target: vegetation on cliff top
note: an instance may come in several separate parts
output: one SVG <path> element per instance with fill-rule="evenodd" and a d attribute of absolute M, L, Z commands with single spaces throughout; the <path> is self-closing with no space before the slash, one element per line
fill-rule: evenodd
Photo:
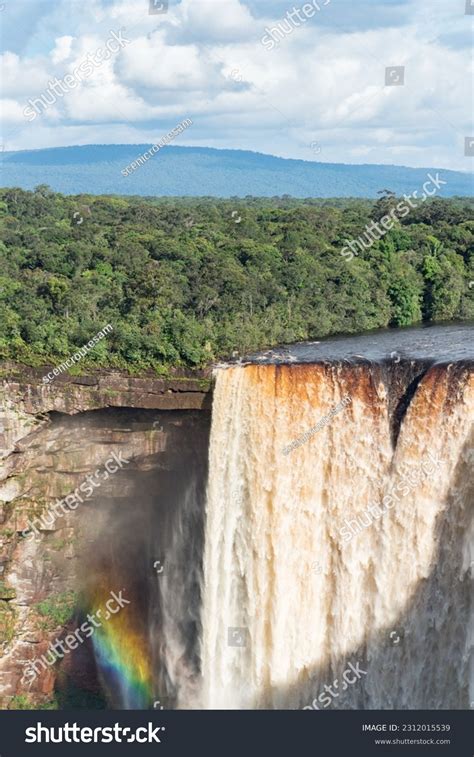
<path fill-rule="evenodd" d="M 371 221 L 380 219 L 398 200 L 388 195 L 376 200 L 299 200 L 280 198 L 236 200 L 62 196 L 41 185 L 33 193 L 14 188 L 0 190 L 0 357 L 34 365 L 60 364 L 110 323 L 114 329 L 99 341 L 75 369 L 81 371 L 108 366 L 137 372 L 149 369 L 163 371 L 172 365 L 200 366 L 237 350 L 241 352 L 338 333 L 352 333 L 385 326 L 402 326 L 424 321 L 474 318 L 474 290 L 468 287 L 474 279 L 474 201 L 467 199 L 433 199 L 413 210 L 379 241 L 349 261 L 340 253 L 347 241 L 359 237 Z"/>

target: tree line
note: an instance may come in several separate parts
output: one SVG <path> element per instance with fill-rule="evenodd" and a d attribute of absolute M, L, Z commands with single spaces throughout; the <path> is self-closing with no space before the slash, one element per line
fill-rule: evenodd
<path fill-rule="evenodd" d="M 94 347 L 73 371 L 112 367 L 136 373 L 150 369 L 164 374 L 172 366 L 202 366 L 227 355 L 340 333 L 354 333 L 376 328 L 474 317 L 474 200 L 466 198 L 428 200 L 397 221 L 389 231 L 348 261 L 341 253 L 348 241 L 360 238 L 367 226 L 388 214 L 401 199 L 385 191 L 377 201 L 356 199 L 296 200 L 289 197 L 232 199 L 198 198 L 146 198 L 107 196 L 63 196 L 42 185 L 30 192 L 14 188 L 0 189 L 0 357 L 34 365 L 61 363 L 110 322 L 114 330 Z"/>

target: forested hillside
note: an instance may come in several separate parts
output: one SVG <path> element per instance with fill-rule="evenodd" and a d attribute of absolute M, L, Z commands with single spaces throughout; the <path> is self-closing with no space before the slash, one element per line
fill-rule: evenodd
<path fill-rule="evenodd" d="M 474 201 L 466 199 L 437 199 L 421 204 L 368 249 L 350 261 L 340 253 L 346 243 L 362 234 L 367 224 L 384 216 L 398 201 L 388 194 L 376 202 L 365 200 L 297 200 L 281 198 L 236 200 L 62 196 L 41 185 L 33 193 L 13 188 L 0 191 L 1 232 L 0 253 L 0 356 L 32 364 L 60 363 L 110 323 L 114 330 L 97 344 L 74 371 L 113 366 L 136 372 L 151 369 L 164 372 L 172 365 L 200 366 L 236 350 L 242 352 L 282 343 L 386 326 L 403 326 L 422 321 L 474 318 Z"/>
<path fill-rule="evenodd" d="M 225 198 L 231 196 L 245 197 L 249 195 L 263 197 L 290 195 L 297 198 L 316 197 L 349 197 L 376 198 L 378 190 L 386 188 L 398 194 L 420 191 L 429 174 L 436 176 L 438 172 L 435 168 L 415 168 L 393 165 L 328 163 L 312 160 L 283 159 L 277 156 L 242 150 L 221 150 L 204 147 L 189 147 L 170 145 L 161 149 L 150 160 L 135 162 L 152 147 L 148 144 L 92 145 L 60 147 L 12 152 L 0 152 L 0 186 L 9 187 L 14 186 L 29 190 L 46 180 L 55 191 L 70 194 L 89 193 L 146 196 L 209 196 Z M 437 196 L 449 197 L 473 194 L 473 173 L 438 168 L 442 181 Z"/>

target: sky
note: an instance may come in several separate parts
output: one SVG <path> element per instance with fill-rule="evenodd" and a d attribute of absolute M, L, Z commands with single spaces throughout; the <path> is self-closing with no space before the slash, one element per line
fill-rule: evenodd
<path fill-rule="evenodd" d="M 124 0 L 6 0 L 0 3 L 2 84 L 1 149 L 10 150 L 104 143 L 154 143 L 186 118 L 193 124 L 174 140 L 175 144 L 251 150 L 289 158 L 340 163 L 378 163 L 471 170 L 473 158 L 465 154 L 465 138 L 474 135 L 471 50 L 474 15 L 473 0 L 282 0 Z M 111 41 L 108 59 L 95 55 Z M 63 84 L 51 90 L 55 77 Z"/>

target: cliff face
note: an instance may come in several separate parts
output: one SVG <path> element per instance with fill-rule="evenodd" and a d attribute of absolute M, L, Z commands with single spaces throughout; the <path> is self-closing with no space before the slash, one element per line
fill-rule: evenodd
<path fill-rule="evenodd" d="M 210 371 L 176 371 L 168 378 L 144 377 L 138 378 L 111 371 L 87 376 L 72 376 L 65 374 L 60 374 L 46 384 L 43 379 L 50 367 L 34 368 L 3 362 L 0 366 L 0 378 L 2 382 L 4 402 L 13 402 L 19 408 L 30 414 L 55 411 L 71 414 L 107 407 L 127 407 L 168 410 L 185 409 L 200 409 L 206 406 L 207 396 L 211 387 Z"/>
<path fill-rule="evenodd" d="M 177 495 L 172 482 L 205 470 L 209 423 L 209 377 L 177 376 L 170 380 L 127 377 L 115 374 L 76 378 L 58 376 L 49 386 L 41 383 L 43 372 L 4 365 L 0 402 L 0 707 L 45 706 L 55 698 L 65 704 L 94 703 L 101 691 L 89 641 L 55 665 L 41 666 L 33 680 L 24 676 L 29 662 L 34 662 L 49 650 L 51 643 L 76 625 L 80 615 L 79 596 L 87 592 L 90 572 L 100 573 L 101 567 L 94 561 L 107 544 L 114 542 L 119 553 L 126 554 L 122 563 L 139 558 L 132 550 L 126 551 L 123 541 L 133 534 L 140 554 L 147 529 L 138 530 L 144 510 L 148 509 L 147 521 L 153 522 L 153 513 L 171 507 Z M 80 701 L 71 699 L 71 692 L 80 692 Z M 141 589 L 134 587 L 135 597 Z"/>
<path fill-rule="evenodd" d="M 0 494 L 0 708 L 30 706 L 146 708 L 151 707 L 297 707 L 313 705 L 326 682 L 339 679 L 350 660 L 362 662 L 368 681 L 346 691 L 337 706 L 376 709 L 464 708 L 473 699 L 468 667 L 472 664 L 472 489 L 474 378 L 472 361 L 386 360 L 365 358 L 356 363 L 339 359 L 293 364 L 247 364 L 216 371 L 210 439 L 210 378 L 179 375 L 169 381 L 107 374 L 88 378 L 61 378 L 46 387 L 36 372 L 8 373 L 0 399 L 4 429 Z M 98 618 L 112 592 L 125 594 L 127 607 L 98 627 L 75 648 L 55 657 L 50 650 L 79 630 L 86 616 Z"/>

